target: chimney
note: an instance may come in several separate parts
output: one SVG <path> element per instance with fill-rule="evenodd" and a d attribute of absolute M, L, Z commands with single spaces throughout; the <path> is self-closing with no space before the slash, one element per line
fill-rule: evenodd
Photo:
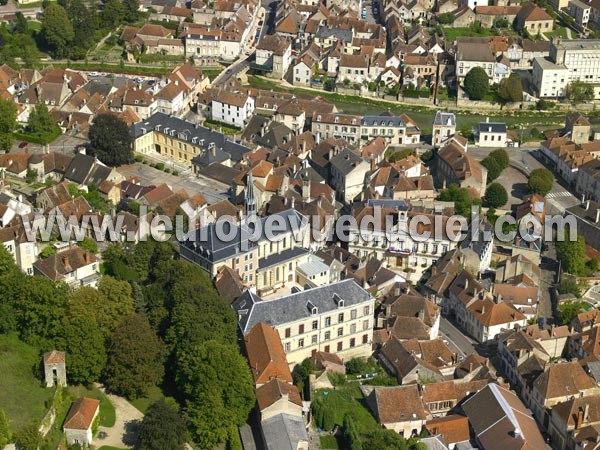
<path fill-rule="evenodd" d="M 294 209 L 295 202 L 295 198 L 293 196 L 291 199 L 291 209 Z"/>
<path fill-rule="evenodd" d="M 589 208 L 590 200 L 587 200 L 586 203 L 585 210 L 589 210 Z"/>
<path fill-rule="evenodd" d="M 583 422 L 584 416 L 583 410 L 580 407 L 577 412 L 577 414 L 575 422 L 575 429 L 577 430 L 582 427 L 581 426 Z"/>
<path fill-rule="evenodd" d="M 61 259 L 66 271 L 69 272 L 71 272 L 69 255 L 66 253 L 62 255 Z"/>
<path fill-rule="evenodd" d="M 215 157 L 216 155 L 216 147 L 213 146 L 212 149 L 212 156 Z"/>
<path fill-rule="evenodd" d="M 322 197 L 320 194 L 317 200 L 317 208 L 321 208 Z"/>
<path fill-rule="evenodd" d="M 584 408 L 583 415 L 583 421 L 586 423 L 589 417 L 589 403 L 586 403 Z"/>
<path fill-rule="evenodd" d="M 596 219 L 595 221 L 597 224 L 600 220 L 600 208 L 598 208 L 596 212 Z"/>
<path fill-rule="evenodd" d="M 486 117 L 486 123 L 489 123 L 489 117 Z"/>
<path fill-rule="evenodd" d="M 310 200 L 311 183 L 310 179 L 306 179 L 303 181 L 302 192 L 302 200 L 305 202 L 311 201 Z"/>

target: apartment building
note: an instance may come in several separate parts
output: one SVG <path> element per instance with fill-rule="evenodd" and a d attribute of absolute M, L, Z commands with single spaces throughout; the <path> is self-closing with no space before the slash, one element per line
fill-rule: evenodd
<path fill-rule="evenodd" d="M 401 116 L 364 116 L 361 122 L 361 138 L 364 140 L 371 140 L 379 137 L 383 137 L 387 143 L 392 145 L 397 144 L 411 144 L 420 142 L 420 130 L 412 120 L 404 114 Z"/>
<path fill-rule="evenodd" d="M 221 42 L 222 30 L 214 28 L 196 26 L 194 27 L 189 27 L 183 36 L 183 38 L 185 45 L 185 52 L 187 58 L 193 57 L 194 59 L 215 60 L 220 57 L 221 49 Z"/>
<path fill-rule="evenodd" d="M 350 143 L 358 143 L 361 135 L 361 116 L 342 114 L 327 114 L 314 112 L 312 119 L 312 132 L 317 143 L 330 138 L 339 138 L 344 139 Z"/>
<path fill-rule="evenodd" d="M 280 79 L 284 77 L 291 63 L 292 49 L 291 40 L 287 38 L 277 35 L 268 35 L 263 38 L 256 47 L 256 60 L 255 64 L 263 70 L 267 71 L 275 78 Z"/>
<path fill-rule="evenodd" d="M 438 111 L 433 121 L 432 134 L 432 145 L 436 148 L 441 146 L 456 133 L 456 118 L 454 113 Z"/>
<path fill-rule="evenodd" d="M 482 68 L 488 76 L 490 84 L 498 83 L 504 78 L 510 76 L 510 68 L 501 61 L 498 60 L 492 51 L 487 40 L 474 41 L 467 38 L 463 40 L 459 38 L 456 47 L 456 75 L 458 82 L 462 84 L 464 79 L 471 69 L 478 67 Z"/>
<path fill-rule="evenodd" d="M 534 58 L 532 78 L 537 94 L 541 97 L 565 97 L 567 86 L 571 81 L 579 81 L 594 84 L 594 99 L 600 98 L 600 39 L 577 39 L 569 40 L 558 38 L 552 38 L 549 58 Z"/>
<path fill-rule="evenodd" d="M 333 157 L 330 161 L 331 178 L 330 182 L 332 187 L 336 190 L 336 194 L 338 199 L 350 204 L 353 200 L 363 189 L 366 175 L 370 168 L 370 164 L 352 150 L 348 149 L 344 149 Z"/>
<path fill-rule="evenodd" d="M 211 114 L 212 120 L 232 125 L 240 128 L 244 127 L 246 120 L 249 120 L 255 108 L 255 104 L 254 99 L 247 93 L 236 91 L 231 92 L 226 90 L 221 90 L 212 101 L 211 108 Z"/>
<path fill-rule="evenodd" d="M 251 291 L 247 291 L 231 304 L 238 317 L 241 332 L 246 336 L 257 323 L 263 322 L 276 329 L 282 341 L 288 364 L 293 367 L 312 355 L 313 351 L 333 353 L 344 359 L 370 356 L 374 321 L 373 317 L 374 299 L 371 294 L 362 288 L 353 280 L 348 279 L 339 282 L 302 291 L 268 301 L 264 301 Z"/>
<path fill-rule="evenodd" d="M 580 27 L 586 27 L 590 20 L 591 13 L 592 9 L 591 5 L 583 1 L 579 0 L 569 0 L 568 7 L 568 11 L 575 21 Z"/>
<path fill-rule="evenodd" d="M 196 158 L 204 158 L 210 156 L 210 161 L 217 161 L 225 165 L 231 165 L 231 159 L 238 161 L 251 149 L 227 139 L 225 135 L 201 126 L 158 112 L 147 119 L 132 126 L 130 132 L 134 139 L 134 152 L 144 155 L 152 155 L 157 153 L 174 161 L 188 165 L 192 165 L 192 160 Z"/>

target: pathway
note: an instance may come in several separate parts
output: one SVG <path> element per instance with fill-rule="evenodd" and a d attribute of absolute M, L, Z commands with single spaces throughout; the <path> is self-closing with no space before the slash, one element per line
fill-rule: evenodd
<path fill-rule="evenodd" d="M 143 414 L 124 398 L 112 394 L 104 393 L 115 408 L 116 416 L 116 420 L 114 426 L 109 428 L 105 427 L 99 427 L 99 432 L 106 433 L 106 437 L 102 439 L 95 437 L 93 444 L 98 447 L 105 446 L 110 446 L 118 448 L 131 448 L 135 443 L 135 436 L 134 432 L 137 423 L 143 419 Z M 104 392 L 104 388 L 100 389 Z"/>

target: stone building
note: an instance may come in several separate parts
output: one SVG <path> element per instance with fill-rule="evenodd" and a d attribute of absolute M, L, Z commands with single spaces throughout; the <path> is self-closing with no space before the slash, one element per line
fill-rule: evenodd
<path fill-rule="evenodd" d="M 46 387 L 52 387 L 56 385 L 63 386 L 67 386 L 65 357 L 65 353 L 60 351 L 53 350 L 44 354 L 44 370 Z"/>

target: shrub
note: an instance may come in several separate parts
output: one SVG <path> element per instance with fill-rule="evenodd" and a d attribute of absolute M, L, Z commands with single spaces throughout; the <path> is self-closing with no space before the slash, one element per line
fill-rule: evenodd
<path fill-rule="evenodd" d="M 179 171 L 175 170 L 172 171 L 173 175 L 177 176 L 179 175 Z"/>
<path fill-rule="evenodd" d="M 154 167 L 159 170 L 164 170 L 165 166 L 164 167 L 164 163 L 158 162 L 160 163 L 157 163 Z"/>
<path fill-rule="evenodd" d="M 497 183 L 493 183 L 487 187 L 485 194 L 486 203 L 489 207 L 496 208 L 500 207 L 506 204 L 508 200 L 508 195 L 505 189 L 501 184 Z"/>

